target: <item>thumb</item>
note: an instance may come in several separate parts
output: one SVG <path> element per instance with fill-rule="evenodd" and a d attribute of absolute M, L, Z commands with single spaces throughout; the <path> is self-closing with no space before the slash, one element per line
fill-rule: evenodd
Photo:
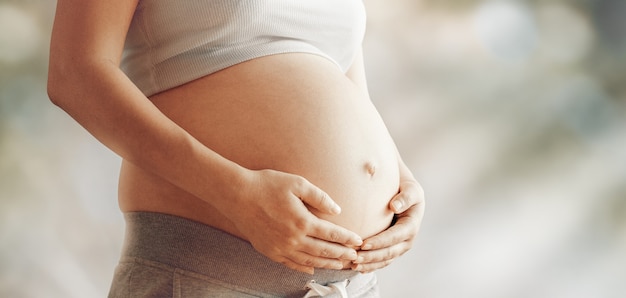
<path fill-rule="evenodd" d="M 409 209 L 410 207 L 424 201 L 423 200 L 424 196 L 424 192 L 420 185 L 415 181 L 409 181 L 401 183 L 401 184 L 399 193 L 395 195 L 392 199 L 389 204 L 390 209 L 395 213 L 398 214 L 402 213 Z"/>
<path fill-rule="evenodd" d="M 396 214 L 400 214 L 406 210 L 408 205 L 406 201 L 407 201 L 406 194 L 402 192 L 400 192 L 392 198 L 389 205 L 390 209 Z"/>

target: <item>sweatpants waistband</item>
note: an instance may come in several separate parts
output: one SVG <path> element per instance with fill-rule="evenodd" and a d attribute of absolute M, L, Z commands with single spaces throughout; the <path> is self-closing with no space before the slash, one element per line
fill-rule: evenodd
<path fill-rule="evenodd" d="M 273 261 L 256 251 L 249 242 L 207 225 L 184 218 L 166 214 L 147 212 L 130 212 L 124 214 L 126 222 L 126 232 L 122 258 L 140 258 L 195 272 L 226 283 L 275 296 L 288 297 L 302 297 L 306 292 L 306 284 L 312 280 L 320 284 L 328 284 L 348 279 L 351 288 L 359 288 L 359 283 L 366 284 L 376 277 L 369 274 L 365 275 L 349 270 L 316 269 L 314 275 L 299 272 Z"/>

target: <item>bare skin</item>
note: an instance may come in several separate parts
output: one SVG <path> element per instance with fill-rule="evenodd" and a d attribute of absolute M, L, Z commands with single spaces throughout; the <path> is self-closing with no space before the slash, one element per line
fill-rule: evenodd
<path fill-rule="evenodd" d="M 424 207 L 422 190 L 400 158 L 369 98 L 360 54 L 349 72 L 344 75 L 326 59 L 304 54 L 280 55 L 252 60 L 147 99 L 118 68 L 124 41 L 137 1 L 59 0 L 52 38 L 48 89 L 51 100 L 63 109 L 92 134 L 124 159 L 120 180 L 120 206 L 123 211 L 158 211 L 195 219 L 250 241 L 259 252 L 293 269 L 311 273 L 315 267 L 337 269 L 346 267 L 365 272 L 384 267 L 409 249 L 418 230 Z M 397 225 L 387 229 L 394 212 L 400 215 Z M 394 207 L 394 202 L 401 202 L 399 209 Z"/>

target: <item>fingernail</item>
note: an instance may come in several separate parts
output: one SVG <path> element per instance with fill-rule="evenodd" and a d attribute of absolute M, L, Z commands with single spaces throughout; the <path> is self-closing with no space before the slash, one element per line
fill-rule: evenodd
<path fill-rule="evenodd" d="M 364 261 L 364 257 L 358 257 L 355 262 L 356 263 L 362 263 Z"/>
<path fill-rule="evenodd" d="M 392 204 L 395 212 L 400 211 L 403 205 L 402 201 L 399 200 L 395 200 Z"/>
<path fill-rule="evenodd" d="M 368 250 L 372 249 L 372 244 L 366 243 L 368 244 L 363 245 L 361 249 L 364 250 Z"/>
<path fill-rule="evenodd" d="M 331 210 L 333 214 L 337 215 L 341 213 L 341 209 L 340 206 L 336 205 L 335 204 L 332 208 L 332 210 Z"/>

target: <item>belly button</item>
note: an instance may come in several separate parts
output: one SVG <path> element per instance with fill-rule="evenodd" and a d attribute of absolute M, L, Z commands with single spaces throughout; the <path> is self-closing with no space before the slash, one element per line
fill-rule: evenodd
<path fill-rule="evenodd" d="M 370 177 L 373 177 L 376 172 L 376 167 L 373 163 L 369 162 L 367 162 L 364 167 L 365 169 L 365 170 Z"/>

